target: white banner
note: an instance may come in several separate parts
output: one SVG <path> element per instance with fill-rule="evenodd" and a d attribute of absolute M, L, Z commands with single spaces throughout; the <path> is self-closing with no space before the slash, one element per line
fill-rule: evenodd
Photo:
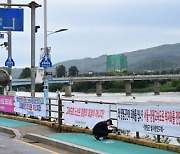
<path fill-rule="evenodd" d="M 180 107 L 162 106 L 153 106 L 123 105 L 119 105 L 117 106 L 117 110 L 118 128 L 121 129 L 135 131 L 140 132 L 151 133 L 161 135 L 180 137 Z"/>
<path fill-rule="evenodd" d="M 75 102 L 74 103 L 70 102 L 65 102 L 65 101 L 63 102 L 64 106 L 64 120 L 65 124 L 75 125 L 83 127 L 93 128 L 95 124 L 101 121 L 102 121 L 106 120 L 110 118 L 110 105 L 108 104 L 101 104 L 87 103 L 87 104 Z"/>
<path fill-rule="evenodd" d="M 44 99 L 42 98 L 33 98 L 27 97 L 17 96 L 19 97 L 15 97 L 15 112 L 17 112 L 23 114 L 34 116 L 46 117 L 46 105 L 44 103 Z"/>

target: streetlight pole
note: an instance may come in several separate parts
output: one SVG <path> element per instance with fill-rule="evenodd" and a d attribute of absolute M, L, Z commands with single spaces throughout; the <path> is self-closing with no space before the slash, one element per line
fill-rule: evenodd
<path fill-rule="evenodd" d="M 12 34 L 11 31 L 9 31 L 7 32 L 8 38 L 8 57 L 12 57 L 12 36 L 11 38 Z M 11 76 L 12 72 L 12 66 L 9 66 L 8 69 L 9 76 Z M 9 87 L 9 91 L 12 91 L 12 83 L 10 79 Z M 11 4 L 11 0 L 7 0 L 7 4 Z M 11 8 L 11 6 L 7 6 L 10 8 Z"/>
<path fill-rule="evenodd" d="M 47 46 L 47 0 L 44 0 L 44 52 L 46 50 Z"/>
<path fill-rule="evenodd" d="M 39 7 L 41 6 L 39 5 L 33 1 L 29 4 L 29 6 L 31 9 L 31 97 L 35 97 L 35 28 L 36 30 L 35 25 L 35 10 L 38 6 Z"/>
<path fill-rule="evenodd" d="M 44 0 L 44 57 L 45 55 L 49 56 L 47 49 L 47 0 Z M 49 105 L 47 105 L 48 103 L 48 82 L 46 74 L 47 70 L 47 68 L 44 68 L 44 85 L 43 89 L 44 93 L 44 101 L 46 106 L 47 116 L 49 115 L 48 112 L 49 114 L 48 109 L 49 111 Z"/>
<path fill-rule="evenodd" d="M 31 37 L 32 35 L 31 40 L 31 97 L 35 97 L 35 5 L 32 5 L 31 10 Z"/>
<path fill-rule="evenodd" d="M 47 0 L 44 0 L 44 57 L 46 54 L 48 58 L 49 56 L 49 49 L 47 45 L 47 37 L 52 34 L 64 31 L 68 30 L 66 29 L 60 29 L 56 31 L 52 32 L 48 34 L 46 33 L 48 32 L 47 29 Z M 47 72 L 47 68 L 44 68 L 44 89 L 43 87 L 44 95 L 44 101 L 46 105 L 46 109 L 47 113 L 46 112 L 47 117 L 49 116 L 49 112 L 47 111 L 49 111 L 48 98 L 48 93 L 49 89 L 48 84 Z"/>

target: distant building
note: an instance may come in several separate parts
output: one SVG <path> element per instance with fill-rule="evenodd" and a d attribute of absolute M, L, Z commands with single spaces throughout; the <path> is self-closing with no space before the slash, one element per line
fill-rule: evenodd
<path fill-rule="evenodd" d="M 108 72 L 120 72 L 126 70 L 127 70 L 127 58 L 126 56 L 122 54 L 117 54 L 119 55 L 113 55 L 107 56 L 106 68 Z"/>

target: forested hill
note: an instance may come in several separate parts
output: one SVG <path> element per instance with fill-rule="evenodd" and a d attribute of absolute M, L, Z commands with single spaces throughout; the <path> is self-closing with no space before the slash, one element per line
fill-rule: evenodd
<path fill-rule="evenodd" d="M 122 53 L 127 56 L 128 64 L 128 69 L 132 71 L 152 70 L 161 70 L 180 67 L 180 43 L 176 44 L 171 44 L 163 45 L 151 48 L 145 49 L 130 52 Z M 106 70 L 106 65 L 107 55 L 103 55 L 97 58 L 87 58 L 75 60 L 71 60 L 58 63 L 54 65 L 53 64 L 53 69 L 60 65 L 64 65 L 67 69 L 71 66 L 76 66 L 80 72 L 81 73 L 85 73 L 89 71 L 100 72 L 105 72 Z"/>
<path fill-rule="evenodd" d="M 150 48 L 146 49 L 123 53 L 123 54 L 127 56 L 128 64 L 128 70 L 133 71 L 154 70 L 154 71 L 159 70 L 175 69 L 179 67 L 180 67 L 180 43 L 176 43 L 178 44 L 168 44 Z M 102 55 L 102 56 L 95 58 L 88 58 L 72 60 L 61 62 L 54 64 L 50 71 L 55 72 L 55 68 L 60 65 L 64 65 L 67 69 L 71 67 L 72 66 L 76 66 L 78 69 L 80 73 L 86 73 L 90 71 L 97 72 L 105 72 L 106 70 L 106 65 L 107 55 Z M 22 69 L 13 69 L 12 74 L 13 78 L 18 78 Z"/>

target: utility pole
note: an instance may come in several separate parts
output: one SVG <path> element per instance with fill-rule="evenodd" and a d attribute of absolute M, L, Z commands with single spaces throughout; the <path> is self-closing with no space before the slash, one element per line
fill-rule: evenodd
<path fill-rule="evenodd" d="M 33 0 L 29 5 L 29 6 L 31 9 L 31 97 L 35 97 L 35 28 L 36 30 L 35 25 L 35 9 L 40 6 L 35 2 Z"/>
<path fill-rule="evenodd" d="M 31 97 L 35 97 L 35 5 L 32 1 L 31 10 Z"/>
<path fill-rule="evenodd" d="M 49 58 L 48 48 L 47 50 L 48 47 L 47 46 L 47 0 L 44 0 L 44 57 L 46 54 Z M 49 106 L 46 104 L 50 103 L 48 101 L 48 94 L 49 88 L 48 84 L 47 75 L 46 76 L 47 72 L 47 68 L 44 68 L 44 90 L 43 88 L 44 94 L 44 99 L 46 106 L 46 110 L 49 110 Z M 47 111 L 47 116 L 49 116 L 48 113 Z"/>
<path fill-rule="evenodd" d="M 12 57 L 12 35 L 11 31 L 9 31 L 7 32 L 8 38 L 8 57 Z M 8 71 L 10 77 L 12 74 L 12 66 L 8 66 Z M 12 82 L 10 79 L 9 86 L 9 91 L 12 91 Z M 7 0 L 7 4 L 11 4 L 11 0 Z M 11 8 L 11 6 L 8 6 L 8 8 Z"/>

